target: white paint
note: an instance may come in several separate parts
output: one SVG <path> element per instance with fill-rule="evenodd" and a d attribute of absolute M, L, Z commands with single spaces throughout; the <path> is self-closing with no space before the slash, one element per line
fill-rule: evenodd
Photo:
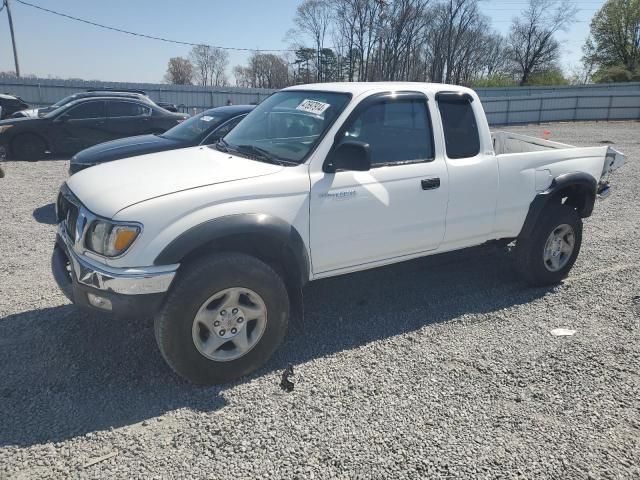
<path fill-rule="evenodd" d="M 338 83 L 296 86 L 288 89 L 351 92 L 352 99 L 304 165 L 284 167 L 235 156 L 203 146 L 147 155 L 109 163 L 80 172 L 69 179 L 69 187 L 87 207 L 96 214 L 118 220 L 140 222 L 145 226 L 143 232 L 127 255 L 107 262 L 112 267 L 140 267 L 153 264 L 154 259 L 172 240 L 194 226 L 223 216 L 246 213 L 270 215 L 289 223 L 300 233 L 312 262 L 311 279 L 338 275 L 436 253 L 477 245 L 488 240 L 517 237 L 535 194 L 553 178 L 568 172 L 585 172 L 599 180 L 605 166 L 608 147 L 578 148 L 525 136 L 498 132 L 492 137 L 479 99 L 473 90 L 455 86 L 417 83 Z M 435 159 L 429 162 L 374 168 L 367 172 L 324 173 L 322 167 L 339 128 L 357 105 L 369 95 L 390 91 L 423 92 L 427 97 L 434 130 Z M 481 154 L 473 158 L 452 160 L 446 157 L 443 134 L 435 94 L 442 90 L 464 92 L 472 96 L 481 138 Z M 434 190 L 421 190 L 421 179 L 440 177 L 441 186 Z M 619 167 L 625 159 L 617 155 L 605 168 Z"/>

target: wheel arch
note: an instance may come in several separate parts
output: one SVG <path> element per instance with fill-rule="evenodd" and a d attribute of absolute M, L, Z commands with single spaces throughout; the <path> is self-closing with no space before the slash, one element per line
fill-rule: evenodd
<path fill-rule="evenodd" d="M 163 265 L 192 262 L 199 257 L 213 252 L 232 251 L 253 255 L 268 264 L 284 277 L 288 287 L 300 289 L 308 282 L 310 275 L 310 261 L 306 246 L 299 232 L 287 222 L 274 216 L 263 214 L 238 214 L 218 218 L 197 225 L 184 232 L 167 245 L 154 260 L 154 265 Z"/>
<path fill-rule="evenodd" d="M 596 198 L 597 181 L 590 175 L 584 172 L 573 172 L 560 175 L 554 179 L 548 189 L 543 192 L 538 193 L 530 205 L 529 210 L 522 229 L 518 236 L 520 238 L 529 237 L 542 213 L 547 207 L 556 203 L 563 203 L 576 209 L 581 218 L 589 217 L 592 213 Z"/>
<path fill-rule="evenodd" d="M 7 142 L 8 151 L 7 153 L 15 157 L 15 145 L 22 137 L 29 136 L 34 136 L 40 139 L 44 144 L 46 149 L 51 150 L 51 143 L 47 137 L 41 133 L 36 131 L 30 130 L 25 130 L 14 134 Z"/>

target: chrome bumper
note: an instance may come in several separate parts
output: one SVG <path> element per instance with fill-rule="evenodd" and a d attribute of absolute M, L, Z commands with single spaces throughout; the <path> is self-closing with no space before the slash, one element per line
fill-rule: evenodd
<path fill-rule="evenodd" d="M 176 274 L 178 265 L 138 268 L 115 268 L 96 264 L 74 252 L 64 228 L 60 225 L 58 229 L 58 237 L 64 244 L 64 249 L 69 261 L 70 266 L 73 271 L 73 276 L 79 284 L 99 290 L 125 295 L 139 295 L 163 293 L 168 290 Z"/>

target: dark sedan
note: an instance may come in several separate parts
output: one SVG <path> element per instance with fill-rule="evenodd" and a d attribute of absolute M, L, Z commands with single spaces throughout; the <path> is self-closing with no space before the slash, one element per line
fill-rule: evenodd
<path fill-rule="evenodd" d="M 88 147 L 111 140 L 137 135 L 155 133 L 162 133 L 185 120 L 187 115 L 168 112 L 154 104 L 140 99 L 111 97 L 91 97 L 74 101 L 52 111 L 41 118 L 22 118 L 0 121 L 0 144 L 5 148 L 8 158 L 23 160 L 36 160 L 44 158 L 48 154 L 56 156 L 63 155 L 72 155 Z"/>
<path fill-rule="evenodd" d="M 146 135 L 127 138 L 108 142 L 91 147 L 78 153 L 71 159 L 69 173 L 73 174 L 83 169 L 102 163 L 134 156 L 200 145 L 214 144 L 231 130 L 255 107 L 250 105 L 239 105 L 213 108 L 191 118 L 160 135 Z"/>
<path fill-rule="evenodd" d="M 174 104 L 159 102 L 155 102 L 149 98 L 147 94 L 143 91 L 138 90 L 94 89 L 73 94 L 63 98 L 50 106 L 30 109 L 27 104 L 16 112 L 15 108 L 10 116 L 6 115 L 5 118 L 21 118 L 26 117 L 30 118 L 43 117 L 48 113 L 73 101 L 87 98 L 106 97 L 128 98 L 140 100 L 151 103 L 171 112 L 178 112 L 177 108 Z"/>

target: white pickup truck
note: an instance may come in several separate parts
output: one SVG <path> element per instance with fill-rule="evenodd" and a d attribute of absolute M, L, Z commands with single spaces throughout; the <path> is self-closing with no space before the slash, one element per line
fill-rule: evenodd
<path fill-rule="evenodd" d="M 416 83 L 335 83 L 297 86 L 285 89 L 267 98 L 215 147 L 203 146 L 136 157 L 91 168 L 71 177 L 62 187 L 57 201 L 58 233 L 52 261 L 53 274 L 62 290 L 75 304 L 123 315 L 154 316 L 156 339 L 166 361 L 179 374 L 197 384 L 221 383 L 246 374 L 264 364 L 284 338 L 292 307 L 301 301 L 302 287 L 310 281 L 495 241 L 515 243 L 516 262 L 525 278 L 534 285 L 555 284 L 567 276 L 580 251 L 583 219 L 591 214 L 597 197 L 609 194 L 608 174 L 624 164 L 624 156 L 608 146 L 580 148 L 516 134 L 490 132 L 481 103 L 474 91 L 456 86 Z"/>

